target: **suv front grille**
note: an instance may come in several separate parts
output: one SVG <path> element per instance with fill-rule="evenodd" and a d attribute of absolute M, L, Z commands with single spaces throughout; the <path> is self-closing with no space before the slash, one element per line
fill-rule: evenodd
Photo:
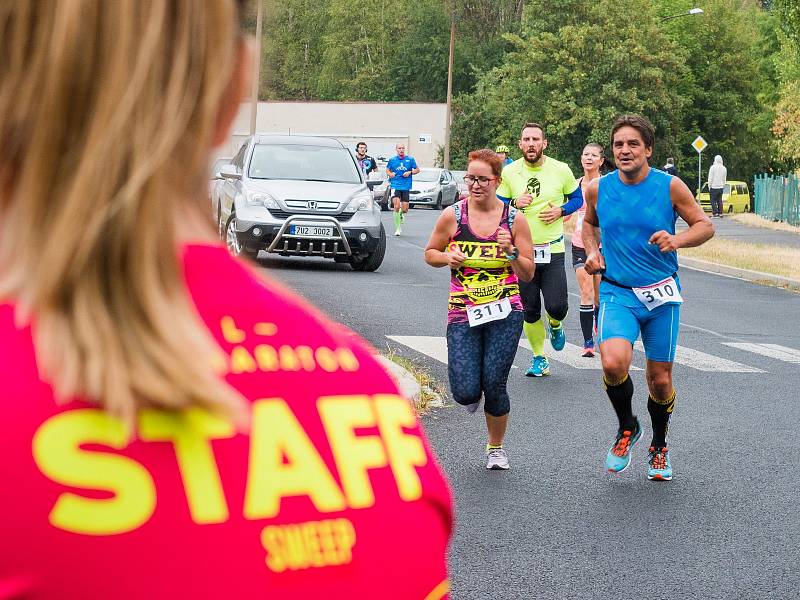
<path fill-rule="evenodd" d="M 324 216 L 331 216 L 335 218 L 340 222 L 347 221 L 356 213 L 352 212 L 344 212 L 339 214 L 317 213 L 304 211 L 302 212 L 291 212 L 275 209 L 268 209 L 272 216 L 278 219 L 285 219 L 291 216 L 299 215 L 320 216 L 324 214 Z"/>

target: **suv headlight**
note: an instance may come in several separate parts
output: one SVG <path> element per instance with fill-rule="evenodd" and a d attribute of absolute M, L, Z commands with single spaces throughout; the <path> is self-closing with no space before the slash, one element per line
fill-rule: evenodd
<path fill-rule="evenodd" d="M 262 206 L 268 209 L 275 209 L 279 211 L 280 207 L 275 199 L 267 193 L 262 192 L 246 193 L 246 204 L 249 206 Z"/>
<path fill-rule="evenodd" d="M 365 210 L 366 211 L 372 210 L 373 206 L 373 199 L 371 195 L 357 195 L 350 201 L 344 210 L 344 212 L 353 212 Z"/>

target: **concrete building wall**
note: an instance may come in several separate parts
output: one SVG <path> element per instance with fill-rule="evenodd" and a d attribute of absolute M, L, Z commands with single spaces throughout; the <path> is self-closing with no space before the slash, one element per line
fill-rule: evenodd
<path fill-rule="evenodd" d="M 352 147 L 359 141 L 365 141 L 368 145 L 370 155 L 376 158 L 393 156 L 397 142 L 405 142 L 407 154 L 414 156 L 420 166 L 430 167 L 435 164 L 439 147 L 444 145 L 446 105 L 430 103 L 360 103 L 338 102 L 259 102 L 255 132 L 266 134 L 320 135 L 335 138 Z M 233 127 L 229 143 L 219 150 L 219 155 L 233 156 L 248 133 L 250 125 L 251 103 L 242 103 Z"/>

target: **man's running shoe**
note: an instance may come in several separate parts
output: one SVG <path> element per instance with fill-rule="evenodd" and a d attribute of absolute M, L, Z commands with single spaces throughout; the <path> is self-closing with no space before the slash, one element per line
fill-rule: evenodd
<path fill-rule="evenodd" d="M 540 377 L 550 375 L 549 366 L 549 360 L 544 356 L 534 356 L 531 362 L 531 366 L 526 373 L 526 376 L 533 377 Z"/>
<path fill-rule="evenodd" d="M 586 357 L 590 358 L 595 356 L 594 346 L 594 342 L 591 340 L 585 341 L 582 353 L 582 357 Z"/>
<path fill-rule="evenodd" d="M 563 323 L 560 323 L 558 327 L 550 326 L 550 339 L 551 345 L 555 351 L 560 351 L 564 348 L 565 344 L 565 335 L 564 330 Z"/>
<path fill-rule="evenodd" d="M 510 466 L 506 451 L 502 448 L 494 448 L 490 449 L 487 449 L 487 469 L 494 470 L 508 470 Z"/>
<path fill-rule="evenodd" d="M 395 236 L 400 236 L 401 234 L 401 227 L 397 227 L 395 231 Z"/>
<path fill-rule="evenodd" d="M 607 453 L 606 462 L 606 468 L 609 472 L 618 473 L 624 471 L 630 463 L 631 457 L 630 453 L 634 445 L 642 435 L 642 430 L 639 421 L 635 417 L 635 426 L 634 431 L 626 430 L 619 430 L 614 443 Z"/>
<path fill-rule="evenodd" d="M 666 447 L 656 448 L 651 446 L 649 449 L 648 472 L 647 476 L 649 480 L 664 481 L 668 481 L 672 480 L 673 474 L 668 450 Z"/>

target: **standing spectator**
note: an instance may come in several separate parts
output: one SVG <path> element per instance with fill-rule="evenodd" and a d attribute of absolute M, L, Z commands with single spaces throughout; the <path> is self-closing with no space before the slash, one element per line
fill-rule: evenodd
<path fill-rule="evenodd" d="M 364 343 L 268 277 L 233 258 L 219 241 L 209 218 L 205 187 L 209 158 L 228 138 L 253 66 L 252 45 L 241 25 L 249 13 L 245 0 L 213 0 L 36 2 L 13 0 L 0 8 L 0 182 L 0 450 L 3 486 L 0 495 L 0 598 L 154 600 L 182 598 L 443 598 L 448 591 L 446 553 L 451 526 L 450 492 L 413 410 Z"/>
<path fill-rule="evenodd" d="M 671 158 L 667 158 L 666 164 L 663 169 L 663 171 L 673 176 L 678 177 L 678 171 L 674 163 L 674 159 L 670 157 Z"/>
<path fill-rule="evenodd" d="M 722 217 L 722 199 L 725 183 L 727 179 L 727 170 L 723 163 L 723 159 L 720 155 L 716 155 L 713 163 L 709 170 L 708 177 L 708 182 L 710 198 L 710 202 L 712 211 L 712 217 Z"/>
<path fill-rule="evenodd" d="M 356 144 L 356 155 L 359 166 L 364 174 L 365 178 L 368 178 L 370 173 L 377 170 L 377 164 L 374 158 L 367 155 L 367 144 L 363 141 Z"/>

